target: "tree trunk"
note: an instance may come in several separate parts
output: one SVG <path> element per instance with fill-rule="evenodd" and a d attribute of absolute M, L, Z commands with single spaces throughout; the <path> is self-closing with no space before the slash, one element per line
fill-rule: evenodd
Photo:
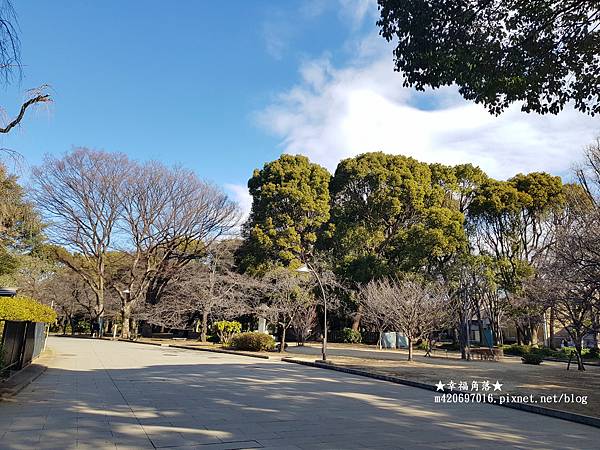
<path fill-rule="evenodd" d="M 352 328 L 353 331 L 358 331 L 360 326 L 360 324 L 362 317 L 362 305 L 359 305 L 356 313 L 354 316 L 351 328 Z"/>
<path fill-rule="evenodd" d="M 284 352 L 285 348 L 285 337 L 287 328 L 283 326 L 282 327 L 282 331 L 281 335 L 279 352 L 282 353 Z"/>
<path fill-rule="evenodd" d="M 412 337 L 408 336 L 407 338 L 408 344 L 408 361 L 412 361 L 413 359 L 413 341 Z"/>
<path fill-rule="evenodd" d="M 531 320 L 531 318 L 528 318 L 528 330 L 530 337 L 530 344 L 533 345 L 537 345 L 539 342 L 537 334 L 538 326 L 534 324 Z"/>
<path fill-rule="evenodd" d="M 201 332 L 200 339 L 203 343 L 207 341 L 208 323 L 207 324 L 208 318 L 208 311 L 203 311 L 202 315 Z"/>
<path fill-rule="evenodd" d="M 549 344 L 550 348 L 555 349 L 556 349 L 555 338 L 555 312 L 554 307 L 550 307 L 549 329 L 550 327 L 549 334 Z"/>
<path fill-rule="evenodd" d="M 103 263 L 101 263 L 100 270 L 101 275 L 98 281 L 98 289 L 96 293 L 96 300 L 97 314 L 96 319 L 99 325 L 98 330 L 98 338 L 102 337 L 103 333 L 103 328 L 104 306 L 104 277 L 103 279 L 104 268 Z"/>
<path fill-rule="evenodd" d="M 131 307 L 131 303 L 125 303 L 122 307 L 121 315 L 122 319 L 122 324 L 121 337 L 124 339 L 130 339 L 130 327 Z"/>
<path fill-rule="evenodd" d="M 585 371 L 585 368 L 583 363 L 582 354 L 582 338 L 578 333 L 577 338 L 575 344 L 575 348 L 577 360 L 578 370 L 581 371 Z"/>
<path fill-rule="evenodd" d="M 461 315 L 460 322 L 460 326 L 458 336 L 459 334 L 459 343 L 461 354 L 461 359 L 468 359 L 468 355 L 469 339 L 468 340 L 469 332 L 469 323 L 464 315 Z"/>

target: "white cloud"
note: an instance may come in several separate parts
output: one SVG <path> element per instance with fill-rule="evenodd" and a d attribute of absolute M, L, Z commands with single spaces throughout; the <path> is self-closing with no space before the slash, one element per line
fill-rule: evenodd
<path fill-rule="evenodd" d="M 247 186 L 239 184 L 225 184 L 225 188 L 229 191 L 232 197 L 238 204 L 240 209 L 241 215 L 241 219 L 240 223 L 244 223 L 249 216 L 252 204 L 252 198 L 248 190 Z"/>
<path fill-rule="evenodd" d="M 306 155 L 333 171 L 340 159 L 365 152 L 376 151 L 409 155 L 423 161 L 453 164 L 469 161 L 479 166 L 492 176 L 505 178 L 520 172 L 542 170 L 554 173 L 566 173 L 583 148 L 600 131 L 599 120 L 568 109 L 556 116 L 521 113 L 517 104 L 498 117 L 492 116 L 482 107 L 462 99 L 454 88 L 446 88 L 427 93 L 420 93 L 402 86 L 402 76 L 394 71 L 390 47 L 369 37 L 354 43 L 357 57 L 344 67 L 334 67 L 327 56 L 304 62 L 300 68 L 301 82 L 276 96 L 273 102 L 257 114 L 258 124 L 281 139 L 282 150 L 287 153 Z"/>

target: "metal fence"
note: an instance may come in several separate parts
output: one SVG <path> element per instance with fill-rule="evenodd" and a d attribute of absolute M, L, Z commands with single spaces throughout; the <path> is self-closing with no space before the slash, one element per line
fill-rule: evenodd
<path fill-rule="evenodd" d="M 13 371 L 18 370 L 30 364 L 32 360 L 38 357 L 44 347 L 46 334 L 44 323 L 34 322 L 5 321 L 2 339 L 2 345 L 3 371 Z"/>

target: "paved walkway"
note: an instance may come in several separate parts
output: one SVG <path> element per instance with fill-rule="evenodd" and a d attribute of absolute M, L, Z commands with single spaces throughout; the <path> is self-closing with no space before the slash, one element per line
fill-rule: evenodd
<path fill-rule="evenodd" d="M 432 392 L 310 367 L 230 355 L 164 348 L 128 343 L 50 337 L 49 345 L 56 354 L 47 372 L 10 402 L 0 402 L 0 449 L 68 448 L 131 448 L 142 449 L 165 448 L 232 449 L 248 448 L 296 449 L 429 449 L 500 448 L 545 449 L 598 449 L 598 429 L 541 416 L 488 405 L 434 404 Z"/>

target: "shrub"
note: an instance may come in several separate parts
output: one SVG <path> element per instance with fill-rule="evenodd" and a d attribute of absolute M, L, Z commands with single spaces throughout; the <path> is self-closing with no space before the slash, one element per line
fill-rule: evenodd
<path fill-rule="evenodd" d="M 593 348 L 590 348 L 588 353 L 587 356 L 589 358 L 596 359 L 600 358 L 600 348 L 596 347 L 591 347 Z"/>
<path fill-rule="evenodd" d="M 536 347 L 530 349 L 531 352 L 534 352 L 543 356 L 544 357 L 556 357 L 560 356 L 560 354 L 554 350 L 550 349 L 552 348 L 544 347 L 534 348 Z"/>
<path fill-rule="evenodd" d="M 224 345 L 229 345 L 231 339 L 234 334 L 241 332 L 241 323 L 236 321 L 228 321 L 224 320 L 213 323 L 213 328 L 215 332 L 219 337 L 220 343 Z"/>
<path fill-rule="evenodd" d="M 361 343 L 362 341 L 362 337 L 360 331 L 351 329 L 352 328 L 343 328 L 341 335 L 343 344 L 344 343 Z"/>
<path fill-rule="evenodd" d="M 50 323 L 56 321 L 56 312 L 48 306 L 38 302 L 32 298 L 24 296 L 17 296 L 15 297 L 0 297 L 0 320 L 43 322 Z"/>
<path fill-rule="evenodd" d="M 231 339 L 231 346 L 238 350 L 259 351 L 272 351 L 275 347 L 275 341 L 273 337 L 267 334 L 260 332 L 246 332 L 234 335 Z"/>
<path fill-rule="evenodd" d="M 525 353 L 521 358 L 523 363 L 526 364 L 537 365 L 541 364 L 544 358 L 543 355 L 538 352 L 534 351 L 532 351 Z"/>

